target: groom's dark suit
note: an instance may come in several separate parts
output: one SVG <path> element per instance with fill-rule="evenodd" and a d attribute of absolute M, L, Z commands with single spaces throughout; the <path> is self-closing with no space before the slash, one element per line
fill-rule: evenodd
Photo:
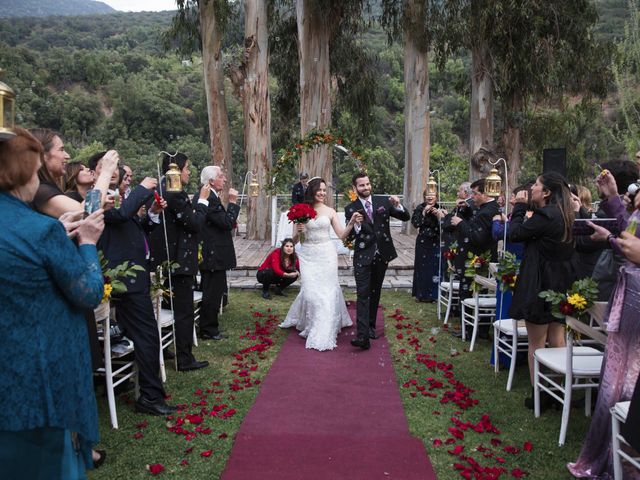
<path fill-rule="evenodd" d="M 359 339 L 375 338 L 375 328 L 377 312 L 382 286 L 388 263 L 398 256 L 397 255 L 390 232 L 389 223 L 391 216 L 403 221 L 409 221 L 411 214 L 403 206 L 403 210 L 397 209 L 391 204 L 388 197 L 376 196 L 371 196 L 372 210 L 372 220 L 364 213 L 364 219 L 358 232 L 351 231 L 349 238 L 354 244 L 354 274 L 356 282 L 357 298 L 357 335 Z M 345 206 L 345 219 L 347 224 L 355 212 L 365 212 L 364 203 L 359 199 Z"/>

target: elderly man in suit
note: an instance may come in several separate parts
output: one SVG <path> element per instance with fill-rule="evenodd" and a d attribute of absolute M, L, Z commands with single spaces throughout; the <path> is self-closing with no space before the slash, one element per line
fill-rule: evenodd
<path fill-rule="evenodd" d="M 176 264 L 172 269 L 173 304 L 175 319 L 177 366 L 179 371 L 197 370 L 208 366 L 209 362 L 196 360 L 192 352 L 194 315 L 193 294 L 194 279 L 198 269 L 198 248 L 199 234 L 204 224 L 209 203 L 210 187 L 206 183 L 202 188 L 197 202 L 193 205 L 184 188 L 189 184 L 190 170 L 190 161 L 184 153 L 178 153 L 172 156 L 165 153 L 162 160 L 163 171 L 167 171 L 171 163 L 175 163 L 180 171 L 180 178 L 183 189 L 178 192 L 166 192 L 166 179 L 162 179 L 164 197 L 167 203 L 165 211 L 167 242 L 166 246 L 162 227 L 155 229 L 151 235 L 151 266 L 155 268 L 167 260 L 167 244 L 169 260 Z"/>
<path fill-rule="evenodd" d="M 105 211 L 105 228 L 98 245 L 111 268 L 129 260 L 131 265 L 138 265 L 144 268 L 137 271 L 135 277 L 121 279 L 127 287 L 126 293 L 112 297 L 116 310 L 116 319 L 127 335 L 134 343 L 140 390 L 140 395 L 135 404 L 136 411 L 156 415 L 168 415 L 176 411 L 176 408 L 165 403 L 165 393 L 159 374 L 160 365 L 159 358 L 160 343 L 158 329 L 150 294 L 150 283 L 149 268 L 150 252 L 147 234 L 159 223 L 159 214 L 167 204 L 163 199 L 160 204 L 153 202 L 144 218 L 137 215 L 140 208 L 152 200 L 157 183 L 156 179 L 147 176 L 122 202 L 120 208 L 115 208 Z M 97 158 L 91 158 L 98 164 L 105 152 L 96 154 Z"/>
<path fill-rule="evenodd" d="M 235 228 L 240 209 L 237 203 L 238 191 L 230 187 L 228 193 L 228 204 L 226 209 L 222 203 L 220 196 L 227 180 L 226 176 L 219 166 L 206 166 L 201 173 L 201 183 L 210 187 L 206 217 L 201 236 L 203 260 L 200 266 L 202 278 L 202 285 L 203 297 L 201 306 L 200 335 L 201 339 L 221 340 L 223 337 L 219 328 L 218 316 L 223 300 L 223 296 L 227 289 L 226 271 L 236 267 L 236 259 L 232 234 L 232 230 Z"/>
<path fill-rule="evenodd" d="M 302 172 L 299 176 L 299 182 L 294 185 L 292 191 L 292 204 L 300 203 L 304 203 L 305 194 L 309 180 L 309 176 L 308 173 Z"/>

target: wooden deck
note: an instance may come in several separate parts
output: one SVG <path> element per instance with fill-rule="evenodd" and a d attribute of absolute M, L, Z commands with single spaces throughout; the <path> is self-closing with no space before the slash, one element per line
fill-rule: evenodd
<path fill-rule="evenodd" d="M 234 241 L 237 263 L 236 270 L 257 270 L 257 269 L 272 249 L 270 241 L 246 240 L 241 233 L 235 237 Z M 389 267 L 399 270 L 412 270 L 414 265 L 415 235 L 407 235 L 400 233 L 399 228 L 392 228 L 391 230 L 398 257 L 390 263 Z M 352 265 L 352 259 L 347 255 L 339 255 L 339 269 L 349 269 Z"/>

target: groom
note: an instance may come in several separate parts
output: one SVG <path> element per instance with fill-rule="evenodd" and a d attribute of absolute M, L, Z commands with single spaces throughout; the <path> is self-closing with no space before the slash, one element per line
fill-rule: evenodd
<path fill-rule="evenodd" d="M 357 294 L 357 337 L 351 340 L 351 344 L 364 350 L 370 349 L 370 339 L 377 339 L 375 330 L 377 313 L 382 286 L 388 263 L 397 256 L 390 233 L 389 224 L 390 216 L 406 222 L 410 219 L 410 214 L 400 202 L 397 196 L 383 197 L 375 197 L 371 196 L 372 186 L 366 173 L 359 172 L 352 177 L 352 184 L 359 198 L 345 207 L 345 219 L 347 224 L 355 213 L 358 217 L 349 238 L 354 244 L 354 271 Z"/>

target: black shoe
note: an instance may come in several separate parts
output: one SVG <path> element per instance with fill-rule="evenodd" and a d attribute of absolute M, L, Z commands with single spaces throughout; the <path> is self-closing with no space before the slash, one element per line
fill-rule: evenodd
<path fill-rule="evenodd" d="M 287 296 L 280 287 L 276 287 L 275 290 L 275 295 L 280 296 L 286 297 Z"/>
<path fill-rule="evenodd" d="M 268 291 L 263 291 L 262 294 L 262 298 L 267 299 L 267 300 L 272 298 L 271 297 Z"/>
<path fill-rule="evenodd" d="M 546 410 L 552 406 L 554 399 L 545 392 L 541 390 L 540 395 L 540 410 L 542 411 Z M 525 398 L 524 405 L 526 409 L 534 410 L 535 406 L 534 397 L 534 392 L 533 388 L 532 388 L 530 397 Z"/>
<path fill-rule="evenodd" d="M 223 333 L 219 333 L 215 335 L 211 335 L 204 333 L 202 333 L 199 337 L 203 340 L 214 340 L 218 341 L 223 339 L 227 337 L 222 334 Z"/>
<path fill-rule="evenodd" d="M 375 339 L 379 338 L 376 334 L 375 328 L 370 328 L 369 331 L 369 339 Z"/>
<path fill-rule="evenodd" d="M 169 360 L 175 359 L 175 355 L 173 351 L 169 349 L 166 349 L 163 353 L 163 358 L 166 359 L 171 359 Z"/>
<path fill-rule="evenodd" d="M 142 396 L 138 398 L 135 404 L 135 410 L 136 412 L 149 414 L 159 416 L 169 415 L 177 411 L 177 407 L 167 405 L 164 400 L 151 401 Z"/>
<path fill-rule="evenodd" d="M 209 362 L 207 361 L 200 361 L 194 360 L 192 363 L 184 365 L 178 365 L 178 371 L 191 371 L 200 369 L 205 368 L 209 366 Z"/>
<path fill-rule="evenodd" d="M 370 347 L 370 342 L 368 338 L 365 338 L 359 337 L 351 340 L 351 344 L 352 346 L 361 348 L 363 350 L 368 350 Z"/>
<path fill-rule="evenodd" d="M 99 455 L 98 459 L 93 461 L 93 468 L 96 469 L 100 467 L 104 462 L 107 454 L 105 450 L 93 450 Z"/>

